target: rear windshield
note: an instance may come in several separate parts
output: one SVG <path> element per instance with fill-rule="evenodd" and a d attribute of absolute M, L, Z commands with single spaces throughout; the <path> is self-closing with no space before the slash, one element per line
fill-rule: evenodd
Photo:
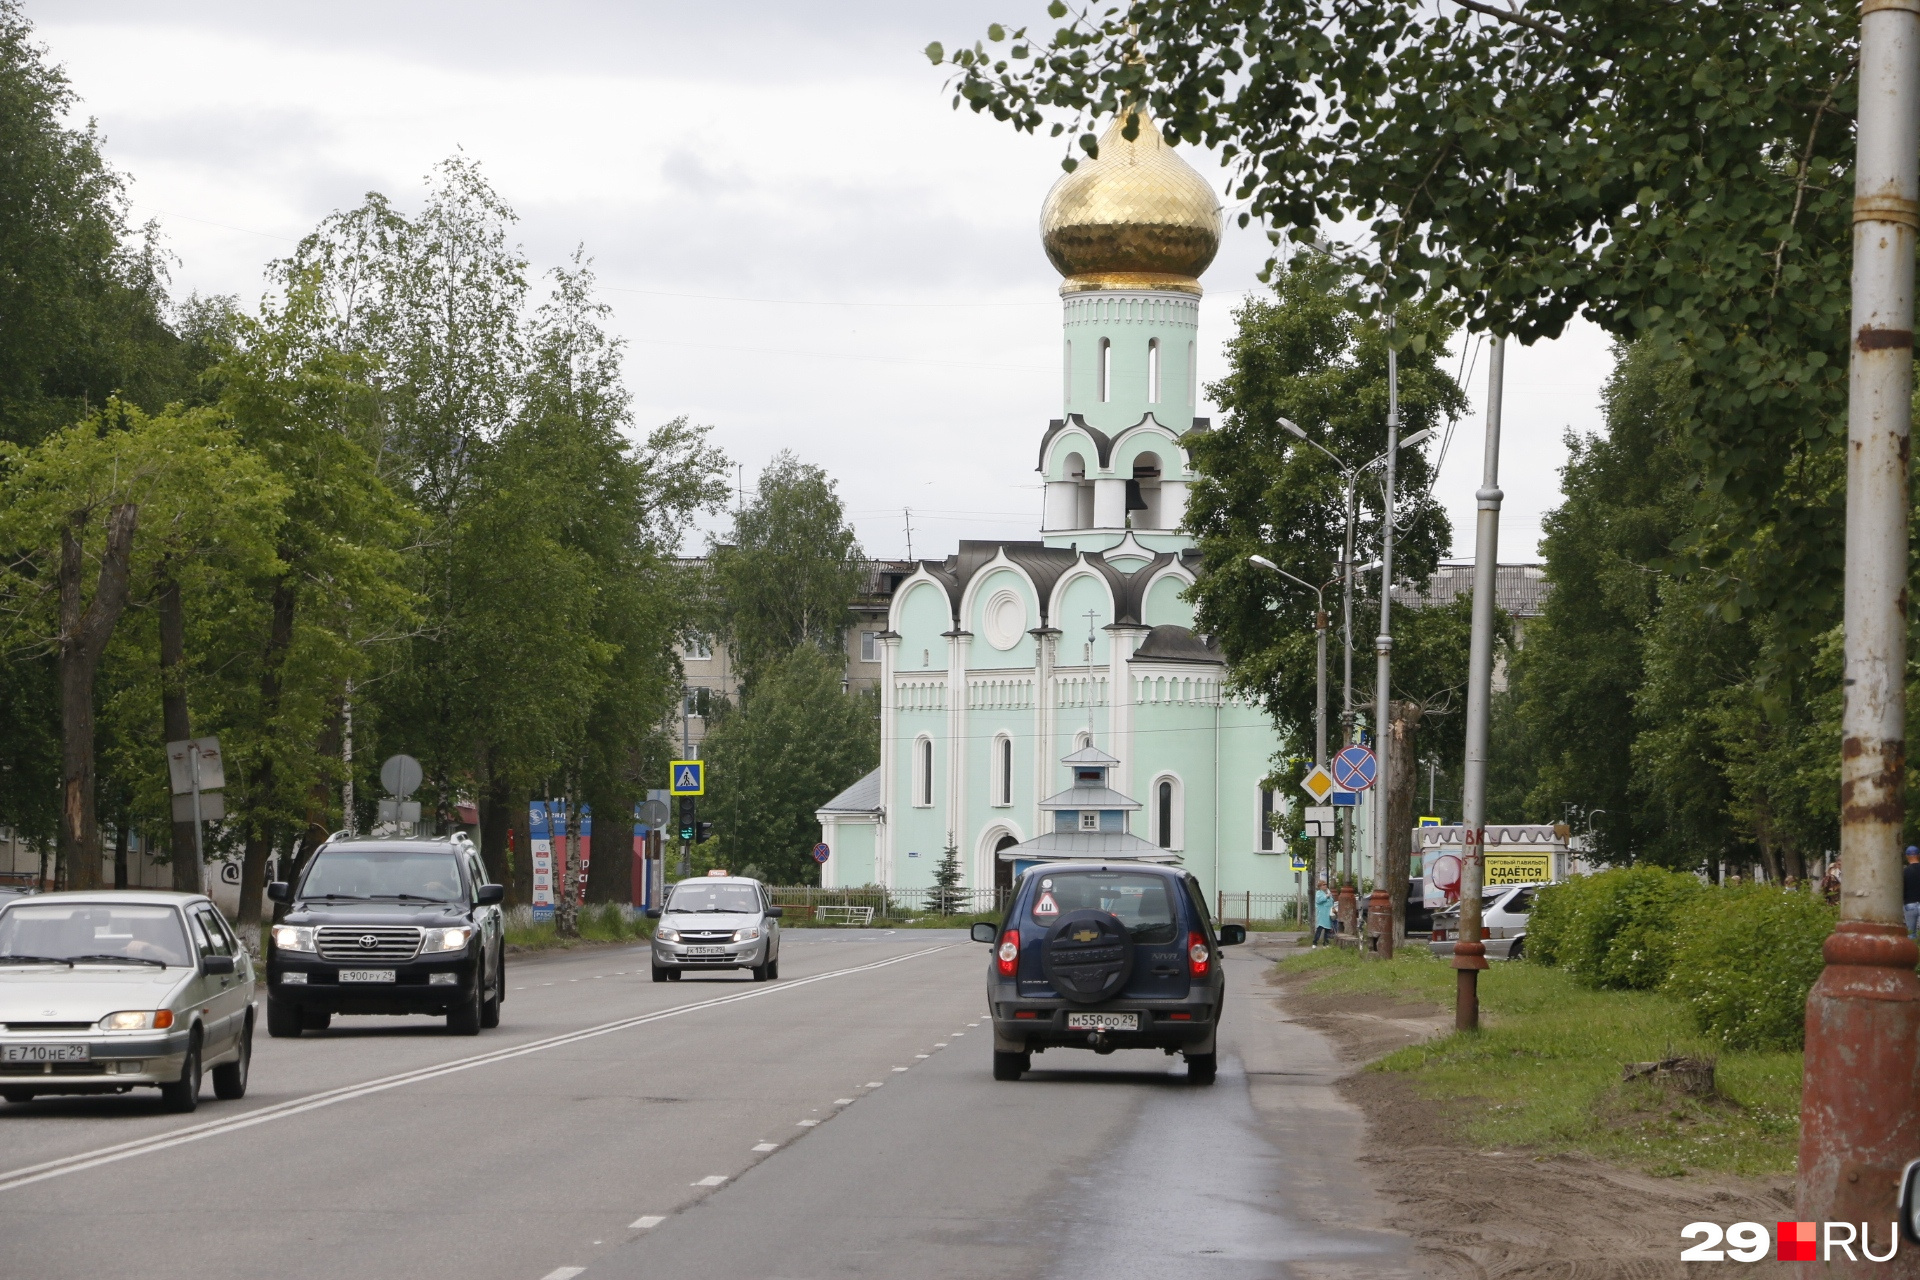
<path fill-rule="evenodd" d="M 674 887 L 667 906 L 668 911 L 680 913 L 697 913 L 702 912 L 756 914 L 761 910 L 761 900 L 757 889 L 753 885 L 739 884 L 721 884 L 695 882 L 681 884 Z"/>
<path fill-rule="evenodd" d="M 1163 943 L 1175 941 L 1179 921 L 1168 878 L 1150 874 L 1124 871 L 1074 871 L 1041 876 L 1030 911 L 1034 920 L 1042 925 L 1057 921 L 1071 911 L 1090 909 L 1104 911 L 1118 918 L 1128 929 L 1136 943 Z"/>
<path fill-rule="evenodd" d="M 430 851 L 344 849 L 320 853 L 309 868 L 299 896 L 307 898 L 331 897 L 347 899 L 394 900 L 463 901 L 465 895 L 457 859 L 450 854 Z"/>
<path fill-rule="evenodd" d="M 0 957 L 36 957 L 60 961 L 82 957 L 108 961 L 117 958 L 185 967 L 193 963 L 177 911 L 167 906 L 87 903 L 19 903 L 0 914 Z"/>

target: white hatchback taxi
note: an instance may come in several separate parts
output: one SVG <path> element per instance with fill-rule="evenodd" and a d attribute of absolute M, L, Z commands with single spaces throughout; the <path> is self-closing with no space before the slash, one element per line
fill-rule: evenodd
<path fill-rule="evenodd" d="M 190 1111 L 197 1106 L 204 1073 L 212 1076 L 216 1097 L 235 1100 L 246 1093 L 254 1019 L 252 961 L 212 902 L 201 895 L 156 891 L 46 893 L 12 900 L 0 909 L 0 1097 L 13 1104 L 50 1094 L 126 1093 L 137 1087 L 157 1087 L 170 1110 Z"/>

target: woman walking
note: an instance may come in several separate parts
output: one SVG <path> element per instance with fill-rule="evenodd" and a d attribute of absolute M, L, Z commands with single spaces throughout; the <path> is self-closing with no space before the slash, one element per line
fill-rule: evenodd
<path fill-rule="evenodd" d="M 1321 946 L 1331 940 L 1332 926 L 1333 897 L 1329 891 L 1327 880 L 1321 879 L 1318 883 L 1315 895 L 1315 925 L 1312 941 L 1313 946 Z"/>

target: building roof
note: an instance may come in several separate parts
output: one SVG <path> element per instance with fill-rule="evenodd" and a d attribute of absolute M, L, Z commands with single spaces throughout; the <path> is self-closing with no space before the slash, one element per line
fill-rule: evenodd
<path fill-rule="evenodd" d="M 1141 803 L 1109 787 L 1077 785 L 1040 801 L 1038 807 L 1043 810 L 1073 811 L 1078 810 L 1136 810 L 1142 807 Z"/>
<path fill-rule="evenodd" d="M 1109 767 L 1121 764 L 1120 760 L 1102 751 L 1094 746 L 1090 745 L 1078 749 L 1062 759 L 1062 763 L 1071 766 L 1083 765 Z"/>
<path fill-rule="evenodd" d="M 882 806 L 880 770 L 877 768 L 855 782 L 816 810 L 816 814 L 843 813 L 871 814 L 879 812 Z"/>
<path fill-rule="evenodd" d="M 1146 639 L 1133 655 L 1134 660 L 1147 660 L 1163 662 L 1200 663 L 1217 666 L 1225 665 L 1225 661 L 1216 646 L 1203 639 L 1187 628 L 1172 624 L 1166 624 L 1152 627 Z"/>
<path fill-rule="evenodd" d="M 1178 865 L 1182 860 L 1178 853 L 1160 847 L 1136 835 L 1118 832 L 1054 832 L 1041 835 L 1002 851 L 999 855 L 1001 861 L 1096 861 L 1120 859 Z"/>
<path fill-rule="evenodd" d="M 1497 606 L 1516 618 L 1529 619 L 1541 616 L 1550 586 L 1545 577 L 1544 565 L 1536 563 L 1514 563 L 1497 565 L 1495 595 Z M 1424 593 L 1399 584 L 1394 589 L 1394 602 L 1415 607 L 1444 606 L 1472 592 L 1475 566 L 1470 562 L 1442 563 L 1436 568 Z"/>

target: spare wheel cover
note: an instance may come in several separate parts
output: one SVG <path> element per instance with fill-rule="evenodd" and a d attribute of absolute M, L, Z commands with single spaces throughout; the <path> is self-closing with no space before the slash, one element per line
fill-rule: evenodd
<path fill-rule="evenodd" d="M 1043 955 L 1043 971 L 1051 986 L 1070 1002 L 1095 1004 L 1119 994 L 1130 976 L 1134 959 L 1134 943 L 1124 924 L 1113 914 L 1093 908 L 1069 912 L 1048 934 Z"/>

